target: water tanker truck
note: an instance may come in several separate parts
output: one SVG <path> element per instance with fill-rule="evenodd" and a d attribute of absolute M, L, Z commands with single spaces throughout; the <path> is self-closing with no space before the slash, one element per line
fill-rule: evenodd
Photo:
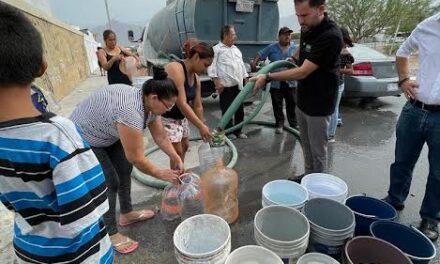
<path fill-rule="evenodd" d="M 242 51 L 244 62 L 249 63 L 259 50 L 267 45 L 276 41 L 277 33 L 279 26 L 279 19 L 278 0 L 167 0 L 166 6 L 162 9 L 150 20 L 138 42 L 140 43 L 138 51 L 143 64 L 149 68 L 154 65 L 163 65 L 173 60 L 183 58 L 182 46 L 186 39 L 195 38 L 213 45 L 217 44 L 220 39 L 220 31 L 223 26 L 229 24 L 234 25 L 237 33 L 236 46 Z M 201 76 L 203 96 L 207 96 L 214 92 L 214 86 L 208 76 Z M 133 32 L 129 31 L 129 39 L 133 41 Z"/>

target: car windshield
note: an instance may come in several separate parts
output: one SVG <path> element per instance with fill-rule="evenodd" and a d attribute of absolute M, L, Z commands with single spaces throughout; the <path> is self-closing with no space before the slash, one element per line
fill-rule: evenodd
<path fill-rule="evenodd" d="M 371 48 L 361 45 L 356 45 L 353 47 L 349 48 L 350 53 L 352 54 L 355 59 L 355 61 L 362 60 L 380 60 L 387 59 L 389 58 L 385 55 Z"/>

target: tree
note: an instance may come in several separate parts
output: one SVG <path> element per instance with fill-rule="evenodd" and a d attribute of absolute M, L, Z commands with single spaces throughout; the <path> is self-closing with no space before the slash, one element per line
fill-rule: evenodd
<path fill-rule="evenodd" d="M 354 40 L 357 41 L 364 38 L 372 37 L 381 32 L 395 30 L 398 24 L 401 23 L 401 29 L 411 31 L 415 26 L 419 22 L 433 13 L 434 9 L 430 0 L 330 0 L 328 6 L 328 13 L 339 25 L 347 27 L 351 32 Z"/>
<path fill-rule="evenodd" d="M 440 11 L 440 3 L 435 4 L 430 0 L 406 0 L 407 4 L 403 6 L 402 16 L 401 23 L 399 31 L 401 32 L 405 32 L 409 34 L 415 27 L 415 26 L 426 18 Z M 396 30 L 396 26 L 388 28 L 387 33 L 394 33 Z"/>

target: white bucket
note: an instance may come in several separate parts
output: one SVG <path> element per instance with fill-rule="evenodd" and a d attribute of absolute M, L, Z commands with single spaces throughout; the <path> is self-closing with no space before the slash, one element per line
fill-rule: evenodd
<path fill-rule="evenodd" d="M 304 187 L 297 183 L 287 180 L 276 180 L 268 183 L 263 187 L 262 192 L 262 206 L 264 207 L 272 205 L 280 205 L 289 207 L 294 208 L 300 210 L 308 199 L 308 192 Z"/>
<path fill-rule="evenodd" d="M 231 232 L 228 223 L 220 217 L 208 214 L 203 214 L 191 217 L 182 222 L 176 229 L 174 233 L 173 239 L 175 250 L 175 255 L 178 263 L 183 264 L 208 263 L 215 264 L 224 264 L 231 250 Z"/>
<path fill-rule="evenodd" d="M 337 261 L 331 257 L 320 253 L 307 253 L 298 259 L 297 264 L 339 264 L 341 263 Z"/>
<path fill-rule="evenodd" d="M 142 89 L 142 85 L 148 80 L 154 78 L 151 76 L 136 76 L 138 77 L 134 77 L 132 81 L 132 85 L 137 88 L 140 89 Z"/>
<path fill-rule="evenodd" d="M 254 234 L 256 243 L 276 253 L 279 257 L 288 259 L 297 258 L 303 254 L 307 248 L 310 230 L 310 226 L 306 217 L 297 210 L 289 207 L 279 206 L 269 206 L 259 210 L 255 216 L 254 223 Z"/>
<path fill-rule="evenodd" d="M 345 205 L 333 200 L 325 198 L 316 198 L 308 201 L 304 207 L 304 213 L 310 223 L 310 232 L 309 251 L 323 253 L 336 258 L 340 258 L 344 246 L 348 239 L 354 237 L 355 221 L 354 213 Z"/>
<path fill-rule="evenodd" d="M 309 195 L 309 199 L 318 198 L 326 198 L 338 201 L 343 204 L 348 194 L 348 187 L 346 183 L 341 179 L 335 176 L 329 174 L 321 173 L 313 173 L 307 175 L 302 179 L 301 184 L 303 186 L 307 189 Z"/>
<path fill-rule="evenodd" d="M 263 247 L 259 246 L 251 245 L 247 245 L 249 246 L 244 246 L 237 249 L 232 252 L 227 259 L 225 264 L 283 264 L 282 259 L 273 252 Z"/>

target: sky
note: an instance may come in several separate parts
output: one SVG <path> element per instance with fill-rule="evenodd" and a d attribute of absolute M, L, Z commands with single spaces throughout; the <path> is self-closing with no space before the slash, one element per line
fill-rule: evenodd
<path fill-rule="evenodd" d="M 59 19 L 66 23 L 82 27 L 87 27 L 106 24 L 107 20 L 105 9 L 105 0 L 48 0 L 52 8 L 52 13 Z M 166 4 L 166 0 L 108 0 L 109 12 L 112 19 L 131 24 L 142 25 Z M 280 18 L 294 14 L 293 0 L 279 0 Z M 217 0 L 221 2 L 226 0 Z"/>

